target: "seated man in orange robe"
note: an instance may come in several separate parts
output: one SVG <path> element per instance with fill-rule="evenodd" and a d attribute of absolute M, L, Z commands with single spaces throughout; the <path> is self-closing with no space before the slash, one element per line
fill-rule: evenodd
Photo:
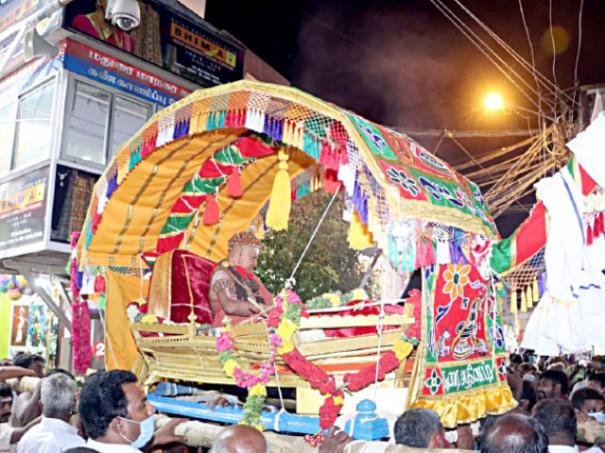
<path fill-rule="evenodd" d="M 228 242 L 229 255 L 226 261 L 213 272 L 210 284 L 209 298 L 213 313 L 213 326 L 222 325 L 223 319 L 227 314 L 235 324 L 259 313 L 272 304 L 272 296 L 257 276 L 253 272 L 256 267 L 258 255 L 260 251 L 260 241 L 253 233 L 243 232 L 234 235 Z"/>

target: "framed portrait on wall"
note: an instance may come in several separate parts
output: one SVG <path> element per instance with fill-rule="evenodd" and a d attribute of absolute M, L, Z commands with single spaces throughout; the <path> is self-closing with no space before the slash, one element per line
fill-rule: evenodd
<path fill-rule="evenodd" d="M 29 306 L 22 304 L 13 304 L 12 311 L 11 336 L 11 347 L 25 347 L 27 343 L 28 330 L 29 326 Z"/>

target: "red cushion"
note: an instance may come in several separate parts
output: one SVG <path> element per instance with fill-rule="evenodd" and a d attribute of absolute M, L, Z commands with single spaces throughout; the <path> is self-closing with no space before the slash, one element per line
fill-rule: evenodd
<path fill-rule="evenodd" d="M 188 322 L 188 317 L 191 312 L 191 296 L 193 299 L 194 310 L 198 323 L 212 323 L 213 315 L 209 299 L 210 280 L 216 264 L 211 261 L 184 250 L 178 250 L 173 253 L 172 261 L 171 294 L 171 320 L 175 322 Z"/>

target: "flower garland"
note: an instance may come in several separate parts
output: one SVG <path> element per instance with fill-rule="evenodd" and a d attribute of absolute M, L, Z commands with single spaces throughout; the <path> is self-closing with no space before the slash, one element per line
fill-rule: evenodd
<path fill-rule="evenodd" d="M 70 244 L 72 251 L 72 257 L 69 265 L 70 275 L 70 287 L 72 295 L 72 336 L 73 368 L 77 374 L 84 374 L 90 366 L 91 361 L 92 351 L 90 340 L 90 317 L 87 296 L 80 296 L 81 281 L 82 275 L 78 268 L 78 263 L 75 257 L 75 248 L 80 235 L 80 232 L 73 232 L 71 238 Z"/>
<path fill-rule="evenodd" d="M 270 315 L 268 323 L 271 327 L 275 327 L 275 320 L 279 319 L 276 332 L 281 338 L 281 346 L 277 349 L 284 361 L 301 377 L 309 382 L 312 387 L 320 391 L 324 396 L 324 402 L 319 411 L 320 427 L 322 431 L 332 427 L 344 403 L 344 393 L 342 389 L 337 389 L 335 379 L 317 366 L 306 359 L 294 345 L 292 338 L 298 327 L 301 316 L 308 316 L 304 306 L 297 295 L 293 292 L 288 290 L 284 296 L 279 295 L 275 298 L 276 306 Z M 378 379 L 382 380 L 387 374 L 395 369 L 413 350 L 413 343 L 406 337 L 402 337 L 394 345 L 392 350 L 387 352 L 381 356 L 378 362 Z M 352 391 L 357 391 L 371 384 L 376 379 L 376 364 L 372 364 L 355 373 L 347 373 L 343 378 L 345 389 Z M 310 439 L 314 442 L 318 439 Z"/>
<path fill-rule="evenodd" d="M 236 356 L 232 339 L 227 329 L 217 337 L 216 344 L 220 362 L 226 375 L 233 378 L 238 386 L 247 388 L 249 392 L 244 408 L 242 423 L 254 426 L 260 430 L 264 429 L 259 422 L 262 409 L 266 396 L 266 383 L 274 372 L 275 355 L 279 354 L 288 366 L 302 378 L 309 382 L 312 387 L 320 391 L 324 396 L 324 401 L 319 411 L 321 433 L 308 438 L 309 442 L 315 444 L 321 443 L 322 433 L 333 425 L 344 403 L 344 390 L 357 391 L 373 383 L 376 377 L 376 362 L 355 373 L 346 373 L 343 379 L 344 389 L 337 388 L 335 379 L 320 368 L 306 359 L 294 345 L 293 336 L 298 329 L 300 318 L 309 316 L 299 297 L 291 289 L 275 297 L 275 306 L 268 315 L 267 324 L 270 330 L 271 357 L 260 365 L 260 373 L 256 375 L 242 371 Z M 394 344 L 393 348 L 382 355 L 378 362 L 378 379 L 382 380 L 387 374 L 395 369 L 412 351 L 416 340 L 408 338 L 404 335 Z"/>
<path fill-rule="evenodd" d="M 267 395 L 265 385 L 269 380 L 275 371 L 274 365 L 278 349 L 281 343 L 280 337 L 274 332 L 270 332 L 269 336 L 271 353 L 269 358 L 261 363 L 258 375 L 243 371 L 239 363 L 235 352 L 232 338 L 227 328 L 216 338 L 216 347 L 219 354 L 219 359 L 224 372 L 228 376 L 233 378 L 237 386 L 248 389 L 248 396 L 244 405 L 243 417 L 241 423 L 242 424 L 253 426 L 262 432 L 263 428 L 260 419 L 262 409 Z"/>

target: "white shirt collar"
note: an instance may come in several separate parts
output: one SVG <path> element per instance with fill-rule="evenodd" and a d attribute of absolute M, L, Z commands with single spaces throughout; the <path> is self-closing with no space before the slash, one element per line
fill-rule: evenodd
<path fill-rule="evenodd" d="M 41 416 L 40 426 L 48 428 L 52 431 L 62 431 L 66 432 L 70 434 L 78 434 L 77 428 L 66 422 L 60 419 Z"/>
<path fill-rule="evenodd" d="M 550 444 L 548 448 L 549 453 L 579 453 L 579 450 L 577 446 L 555 445 Z"/>
<path fill-rule="evenodd" d="M 87 441 L 86 446 L 96 450 L 101 453 L 141 453 L 141 450 L 136 449 L 126 444 L 104 443 L 98 442 L 90 438 Z"/>

